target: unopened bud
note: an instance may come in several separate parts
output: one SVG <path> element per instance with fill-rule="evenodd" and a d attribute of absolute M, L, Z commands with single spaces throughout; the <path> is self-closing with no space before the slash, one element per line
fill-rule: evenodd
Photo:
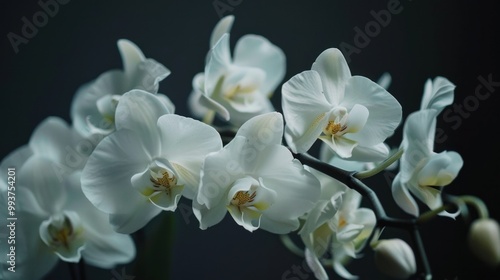
<path fill-rule="evenodd" d="M 405 279 L 416 273 L 416 263 L 414 254 L 410 246 L 404 241 L 400 239 L 389 239 L 385 240 L 381 240 L 377 242 L 373 249 L 375 252 L 375 263 L 380 271 L 392 277 L 400 279 Z"/>
<path fill-rule="evenodd" d="M 500 226 L 496 220 L 488 218 L 482 218 L 473 222 L 469 231 L 468 242 L 469 247 L 473 254 L 479 259 L 489 265 L 493 266 L 497 266 L 500 262 Z"/>

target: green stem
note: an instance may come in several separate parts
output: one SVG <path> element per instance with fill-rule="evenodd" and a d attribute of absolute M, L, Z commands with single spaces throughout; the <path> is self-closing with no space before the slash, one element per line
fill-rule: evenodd
<path fill-rule="evenodd" d="M 77 279 L 77 274 L 76 269 L 74 263 L 67 262 L 67 263 L 71 277 L 72 280 L 77 280 L 78 278 Z"/>
<path fill-rule="evenodd" d="M 403 149 L 399 149 L 398 151 L 393 154 L 381 163 L 374 167 L 373 169 L 365 171 L 362 171 L 355 174 L 355 177 L 359 179 L 364 179 L 375 175 L 379 173 L 384 170 L 391 165 L 401 157 L 403 153 Z"/>
<path fill-rule="evenodd" d="M 155 224 L 149 225 L 149 230 L 143 237 L 146 243 L 137 247 L 138 250 L 135 265 L 135 279 L 161 280 L 169 280 L 171 276 L 170 274 L 172 261 L 172 251 L 176 233 L 175 228 L 175 213 L 171 212 L 164 212 Z M 161 264 L 153 265 L 151 264 L 157 264 L 159 259 L 161 259 Z"/>
<path fill-rule="evenodd" d="M 415 225 L 413 230 L 411 231 L 411 235 L 414 242 L 416 248 L 415 253 L 416 254 L 419 265 L 422 269 L 423 274 L 425 280 L 430 280 L 432 279 L 432 275 L 430 267 L 425 250 L 423 242 L 421 238 L 420 233 L 416 225 Z"/>
<path fill-rule="evenodd" d="M 78 265 L 80 278 L 78 279 L 82 280 L 86 280 L 86 273 L 85 266 L 85 262 L 83 258 L 81 258 L 79 263 Z"/>
<path fill-rule="evenodd" d="M 304 254 L 304 250 L 298 247 L 291 239 L 288 234 L 283 234 L 279 236 L 282 243 L 283 243 L 285 247 L 298 256 L 302 257 L 306 256 Z"/>
<path fill-rule="evenodd" d="M 415 224 L 415 220 L 400 219 L 389 217 L 387 216 L 380 200 L 375 192 L 357 178 L 355 176 L 356 173 L 351 171 L 347 171 L 325 163 L 307 154 L 294 154 L 294 157 L 300 161 L 301 163 L 309 166 L 323 173 L 344 184 L 348 187 L 355 190 L 370 201 L 373 207 L 379 226 L 387 226 L 410 229 Z"/>
<path fill-rule="evenodd" d="M 417 219 L 417 223 L 421 223 L 426 222 L 437 216 L 437 215 L 443 211 L 446 211 L 451 209 L 452 207 L 453 206 L 449 204 L 445 204 L 440 207 L 437 208 L 426 212 L 420 215 Z"/>
<path fill-rule="evenodd" d="M 477 197 L 469 195 L 463 195 L 465 196 L 460 196 L 456 198 L 460 200 L 467 204 L 471 205 L 477 210 L 479 218 L 488 218 L 489 216 L 489 212 L 486 205 L 482 200 Z"/>

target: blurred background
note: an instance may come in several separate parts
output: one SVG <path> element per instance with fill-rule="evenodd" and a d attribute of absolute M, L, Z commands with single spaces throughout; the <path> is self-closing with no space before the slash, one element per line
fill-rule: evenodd
<path fill-rule="evenodd" d="M 499 122 L 498 111 L 500 86 L 498 9 L 494 1 L 419 0 L 347 1 L 298 1 L 226 0 L 188 1 L 60 0 L 59 11 L 38 29 L 38 33 L 14 48 L 6 35 L 12 32 L 22 36 L 23 16 L 32 21 L 34 13 L 42 10 L 37 0 L 1 1 L 2 42 L 0 56 L 0 101 L 1 133 L 0 159 L 27 142 L 34 128 L 47 116 L 58 116 L 70 122 L 69 108 L 76 89 L 105 71 L 122 67 L 116 44 L 118 39 L 125 38 L 135 42 L 147 56 L 165 65 L 173 73 L 160 83 L 160 92 L 168 95 L 175 104 L 177 114 L 190 115 L 186 105 L 194 75 L 203 71 L 211 30 L 222 16 L 232 14 L 236 17 L 231 33 L 231 47 L 242 36 L 249 33 L 262 35 L 283 49 L 287 57 L 287 71 L 284 82 L 301 71 L 308 70 L 318 55 L 327 48 L 344 46 L 344 55 L 349 56 L 351 73 L 376 80 L 386 71 L 393 76 L 389 90 L 402 105 L 404 117 L 419 108 L 425 80 L 443 75 L 456 85 L 454 105 L 448 108 L 447 118 L 442 115 L 437 119 L 442 141 L 436 143 L 435 151 L 450 150 L 460 152 L 465 163 L 457 179 L 444 190 L 454 195 L 469 194 L 481 197 L 489 207 L 493 218 L 500 220 L 500 193 L 497 179 L 499 152 L 498 135 Z M 235 224 L 229 216 L 219 225 L 204 231 L 200 230 L 196 219 L 189 209 L 189 201 L 184 201 L 184 206 L 174 213 L 164 213 L 153 220 L 141 235 L 135 235 L 141 260 L 109 270 L 87 267 L 88 279 L 176 279 L 315 279 L 304 267 L 303 259 L 292 254 L 281 244 L 278 236 L 262 231 L 250 233 Z M 422 236 L 435 279 L 499 279 L 499 269 L 491 269 L 473 258 L 465 243 L 468 226 L 462 219 L 437 218 L 421 227 Z M 390 173 L 366 181 L 379 194 L 390 215 L 405 217 L 395 206 L 390 195 Z M 363 258 L 352 262 L 347 268 L 362 279 L 387 279 L 374 268 L 372 252 L 366 249 Z M 68 268 L 61 263 L 45 279 L 69 279 Z M 390 9 L 395 12 L 381 24 L 376 24 L 376 14 Z M 400 145 L 402 124 L 388 142 L 392 146 Z M 366 42 L 361 44 L 356 33 L 371 25 Z M 398 236 L 407 239 L 406 232 L 387 230 L 382 238 Z M 277 111 L 281 111 L 279 87 L 272 98 Z M 479 96 L 476 88 L 488 79 L 494 82 L 482 87 Z M 340 279 L 330 268 L 331 279 Z M 129 278 L 120 278 L 125 271 Z"/>

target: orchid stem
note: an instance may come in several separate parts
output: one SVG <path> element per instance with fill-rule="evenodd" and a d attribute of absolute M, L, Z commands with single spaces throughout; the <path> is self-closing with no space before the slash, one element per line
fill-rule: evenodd
<path fill-rule="evenodd" d="M 305 256 L 304 253 L 303 249 L 299 248 L 291 239 L 288 234 L 283 234 L 279 236 L 282 243 L 283 243 L 285 247 L 298 256 L 303 257 Z"/>
<path fill-rule="evenodd" d="M 311 167 L 325 174 L 355 190 L 370 201 L 378 221 L 378 226 L 388 226 L 409 229 L 417 222 L 413 219 L 400 219 L 388 217 L 376 193 L 356 177 L 357 172 L 348 171 L 341 169 L 321 161 L 308 154 L 294 154 L 294 157 L 298 159 L 301 163 Z"/>
<path fill-rule="evenodd" d="M 477 210 L 479 218 L 488 218 L 489 216 L 489 212 L 487 208 L 485 203 L 480 199 L 477 197 L 469 195 L 463 195 L 465 196 L 461 196 L 457 197 L 457 199 L 462 201 L 467 204 L 471 205 Z"/>
<path fill-rule="evenodd" d="M 449 210 L 450 209 L 452 205 L 448 204 L 444 205 L 443 205 L 433 210 L 428 211 L 420 215 L 417 219 L 417 223 L 421 223 L 426 222 L 435 217 L 440 213 L 443 211 Z"/>
<path fill-rule="evenodd" d="M 72 280 L 78 280 L 77 274 L 76 270 L 75 265 L 74 263 L 67 262 L 68 267 L 69 269 L 70 275 Z"/>
<path fill-rule="evenodd" d="M 416 254 L 419 261 L 419 264 L 422 268 L 424 275 L 424 279 L 426 280 L 430 280 L 432 279 L 432 275 L 429 263 L 425 252 L 424 245 L 421 238 L 420 233 L 416 225 L 413 230 L 411 232 L 413 240 L 415 244 L 416 250 Z"/>
<path fill-rule="evenodd" d="M 355 177 L 359 179 L 363 179 L 368 178 L 377 174 L 384 170 L 391 165 L 401 157 L 403 153 L 403 149 L 399 149 L 398 151 L 393 154 L 381 163 L 376 166 L 372 169 L 365 171 L 363 171 L 356 173 Z"/>
<path fill-rule="evenodd" d="M 79 269 L 79 273 L 80 277 L 79 280 L 86 280 L 86 277 L 85 262 L 83 258 L 81 258 L 79 263 L 78 265 Z"/>

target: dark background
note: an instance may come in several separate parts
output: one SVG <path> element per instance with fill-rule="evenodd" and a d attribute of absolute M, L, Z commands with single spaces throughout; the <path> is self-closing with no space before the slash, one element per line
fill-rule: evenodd
<path fill-rule="evenodd" d="M 189 115 L 186 104 L 193 76 L 202 71 L 212 29 L 220 18 L 212 1 L 121 1 L 73 0 L 59 9 L 27 44 L 21 44 L 16 55 L 7 38 L 9 31 L 21 35 L 22 17 L 30 19 L 42 8 L 34 1 L 1 1 L 2 48 L 0 54 L 1 79 L 0 84 L 0 113 L 2 128 L 0 154 L 1 159 L 15 148 L 27 143 L 34 128 L 47 116 L 59 116 L 69 121 L 69 110 L 74 91 L 82 84 L 113 68 L 122 68 L 115 42 L 121 38 L 130 39 L 140 47 L 147 57 L 154 58 L 171 70 L 172 74 L 161 83 L 160 92 L 168 95 L 176 105 L 178 114 Z M 500 219 L 498 182 L 498 90 L 497 86 L 487 99 L 478 101 L 474 95 L 480 76 L 500 82 L 498 33 L 498 10 L 492 1 L 419 1 L 401 0 L 401 13 L 392 15 L 389 24 L 381 29 L 359 53 L 351 55 L 350 69 L 354 75 L 362 75 L 375 80 L 384 72 L 390 72 L 394 81 L 388 90 L 401 102 L 404 117 L 418 109 L 425 79 L 444 76 L 456 84 L 455 106 L 468 106 L 467 114 L 450 113 L 456 121 L 438 118 L 438 124 L 447 139 L 436 144 L 435 151 L 452 150 L 461 153 L 465 163 L 456 181 L 445 189 L 452 194 L 472 194 L 481 198 L 489 205 L 492 218 Z M 161 215 L 150 223 L 146 229 L 147 241 L 157 245 L 139 271 L 134 271 L 136 262 L 118 268 L 140 280 L 145 270 L 159 270 L 164 276 L 156 279 L 206 279 L 313 279 L 312 275 L 289 274 L 288 278 L 283 278 L 285 272 L 302 264 L 302 258 L 294 256 L 281 245 L 278 236 L 261 231 L 249 233 L 235 224 L 227 217 L 224 222 L 205 231 L 199 230 L 197 220 L 185 211 Z M 343 42 L 354 46 L 355 27 L 363 28 L 374 19 L 370 12 L 386 10 L 389 1 L 282 1 L 220 0 L 219 3 L 235 4 L 222 14 L 234 14 L 236 18 L 231 34 L 231 46 L 245 33 L 261 34 L 283 49 L 287 57 L 287 70 L 285 81 L 295 74 L 308 69 L 319 54 L 327 48 L 338 47 Z M 456 221 L 438 218 L 422 226 L 422 235 L 436 279 L 494 279 L 500 273 L 487 267 L 471 257 L 465 242 L 467 225 L 461 218 Z M 374 267 L 371 250 L 366 250 L 365 257 L 352 263 L 347 269 L 364 279 L 385 279 Z M 390 214 L 396 216 L 401 215 L 389 194 L 390 187 L 383 175 L 367 181 L 380 195 Z M 115 275 L 110 271 L 87 267 L 88 279 L 112 279 Z M 175 225 L 175 233 L 161 233 L 159 240 L 150 237 L 157 227 L 165 224 L 162 218 Z M 67 279 L 69 270 L 61 264 L 46 279 Z M 401 139 L 402 124 L 388 143 L 396 147 Z M 407 237 L 403 231 L 387 230 L 384 238 L 396 236 Z M 279 88 L 273 98 L 277 110 L 281 112 Z M 159 243 L 169 240 L 173 241 L 171 249 Z M 149 249 L 138 242 L 141 253 Z M 329 270 L 333 279 L 340 278 Z"/>

